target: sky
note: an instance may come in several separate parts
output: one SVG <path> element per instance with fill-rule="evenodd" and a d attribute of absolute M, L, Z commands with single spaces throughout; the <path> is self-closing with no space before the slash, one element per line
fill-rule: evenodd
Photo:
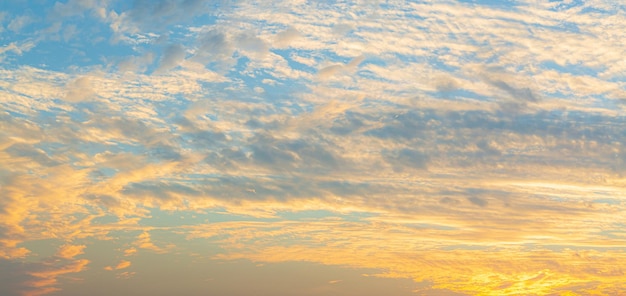
<path fill-rule="evenodd" d="M 626 2 L 610 0 L 273 1 L 199 0 L 4 0 L 0 2 L 0 294 L 5 295 L 487 295 L 614 295 L 626 293 L 626 15 Z"/>

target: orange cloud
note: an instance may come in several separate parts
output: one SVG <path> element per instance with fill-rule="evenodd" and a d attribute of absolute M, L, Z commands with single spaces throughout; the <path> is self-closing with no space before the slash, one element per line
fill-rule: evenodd
<path fill-rule="evenodd" d="M 124 256 L 129 256 L 133 255 L 137 253 L 137 249 L 135 248 L 131 248 L 124 250 Z"/>
<path fill-rule="evenodd" d="M 114 267 L 110 266 L 106 266 L 104 269 L 108 271 L 124 269 L 129 267 L 130 265 L 131 267 L 131 262 L 126 260 L 122 260 Z"/>
<path fill-rule="evenodd" d="M 138 237 L 134 244 L 138 247 L 142 249 L 148 249 L 158 253 L 162 253 L 166 252 L 166 249 L 157 246 L 151 241 L 151 237 L 149 233 L 147 232 L 142 232 Z"/>
<path fill-rule="evenodd" d="M 128 268 L 130 265 L 131 267 L 131 262 L 129 261 L 123 260 L 118 263 L 118 264 L 115 268 L 116 270 Z"/>
<path fill-rule="evenodd" d="M 63 245 L 65 246 L 61 246 L 56 255 L 61 258 L 67 259 L 71 259 L 76 256 L 82 254 L 83 254 L 83 249 L 87 246 L 83 245 Z"/>
<path fill-rule="evenodd" d="M 68 263 L 59 264 L 52 261 L 48 262 L 44 262 L 43 266 L 37 270 L 29 272 L 30 275 L 35 277 L 36 279 L 26 283 L 26 286 L 32 288 L 24 294 L 30 296 L 35 296 L 47 294 L 56 291 L 60 290 L 57 286 L 57 278 L 62 275 L 70 273 L 78 273 L 84 270 L 90 261 L 86 259 L 77 259 L 79 260 L 74 260 Z"/>

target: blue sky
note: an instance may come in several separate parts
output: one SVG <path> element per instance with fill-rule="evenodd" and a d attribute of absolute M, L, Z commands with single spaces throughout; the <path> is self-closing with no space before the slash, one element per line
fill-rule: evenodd
<path fill-rule="evenodd" d="M 177 291 L 189 295 L 248 295 L 241 282 L 270 295 L 379 295 L 377 291 L 394 291 L 395 295 L 489 295 L 581 293 L 613 294 L 624 290 L 625 245 L 626 100 L 626 5 L 617 1 L 300 1 L 112 0 L 26 1 L 10 0 L 0 3 L 0 267 L 0 292 L 7 295 L 82 295 L 86 291 L 110 285 L 120 294 L 152 295 L 156 291 Z M 163 279 L 186 282 L 175 287 Z"/>

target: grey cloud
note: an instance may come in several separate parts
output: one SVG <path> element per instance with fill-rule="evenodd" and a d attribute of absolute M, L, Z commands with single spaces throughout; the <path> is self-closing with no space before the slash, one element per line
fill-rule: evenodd
<path fill-rule="evenodd" d="M 92 79 L 88 76 L 84 76 L 76 79 L 70 82 L 67 86 L 67 93 L 63 99 L 69 102 L 74 103 L 91 100 L 95 97 L 96 94 L 93 88 Z"/>
<path fill-rule="evenodd" d="M 236 202 L 240 200 L 283 200 L 303 198 L 325 198 L 331 196 L 340 196 L 351 199 L 350 203 L 358 204 L 366 201 L 369 205 L 410 212 L 420 212 L 418 202 L 407 204 L 406 199 L 389 200 L 388 196 L 396 194 L 407 195 L 411 191 L 406 188 L 401 188 L 386 184 L 380 184 L 345 180 L 331 181 L 321 181 L 308 176 L 286 175 L 269 175 L 252 177 L 244 175 L 238 175 L 222 174 L 209 176 L 199 179 L 195 179 L 193 183 L 188 182 L 182 183 L 161 180 L 140 182 L 129 184 L 122 190 L 123 194 L 131 197 L 142 198 L 156 197 L 158 201 L 168 201 L 183 196 L 187 198 L 214 198 Z M 109 201 L 101 196 L 91 196 L 87 198 L 100 203 Z M 241 171 L 234 170 L 235 174 Z"/>
<path fill-rule="evenodd" d="M 500 150 L 496 148 L 490 143 L 485 140 L 479 140 L 476 144 L 478 148 L 479 148 L 488 156 L 499 156 L 502 154 Z"/>
<path fill-rule="evenodd" d="M 288 46 L 291 42 L 300 37 L 301 37 L 301 33 L 293 27 L 290 27 L 285 30 L 275 35 L 275 45 L 279 46 L 280 47 Z"/>
<path fill-rule="evenodd" d="M 216 30 L 208 32 L 204 34 L 199 38 L 199 42 L 200 46 L 199 49 L 199 54 L 205 53 L 206 54 L 231 54 L 233 49 L 232 45 L 225 34 Z"/>
<path fill-rule="evenodd" d="M 215 152 L 209 152 L 203 161 L 207 163 L 224 171 L 231 170 L 235 170 L 239 168 L 239 165 L 248 163 L 250 159 L 247 156 L 242 150 L 233 148 L 225 148 Z"/>
<path fill-rule="evenodd" d="M 510 114 L 499 111 L 495 112 L 481 111 L 451 111 L 436 117 L 442 122 L 442 126 L 455 129 L 462 128 L 467 128 L 481 132 L 485 136 L 491 135 L 495 132 L 501 132 L 508 131 L 526 135 L 546 136 L 551 135 L 560 137 L 565 136 L 572 138 L 582 138 L 593 139 L 600 142 L 605 142 L 626 130 L 626 118 L 577 112 L 570 112 L 569 113 L 542 111 L 534 113 L 516 114 Z M 600 122 L 612 124 L 594 124 Z"/>
<path fill-rule="evenodd" d="M 390 110 L 375 117 L 355 112 L 349 112 L 335 120 L 330 130 L 337 135 L 356 137 L 362 135 L 393 141 L 399 149 L 418 149 L 422 154 L 428 156 L 429 161 L 467 168 L 481 163 L 491 166 L 496 165 L 504 169 L 514 165 L 533 165 L 582 166 L 607 171 L 623 171 L 623 163 L 621 154 L 615 152 L 624 141 L 622 135 L 626 130 L 626 121 L 623 117 L 579 112 L 542 111 L 533 113 L 512 114 L 501 111 L 452 111 L 444 112 L 428 109 L 423 109 L 397 114 Z M 401 157 L 388 150 L 382 150 L 384 160 L 397 170 L 401 170 L 404 163 L 409 166 L 410 162 L 398 161 Z M 531 137 L 538 141 L 536 145 L 529 145 L 526 141 Z M 559 158 L 554 157 L 558 150 Z M 592 162 L 587 160 L 596 159 Z"/>
<path fill-rule="evenodd" d="M 0 196 L 3 196 L 0 199 L 0 214 L 7 214 L 7 208 L 10 204 L 14 202 L 14 198 L 11 197 L 11 194 L 7 185 L 9 185 L 13 183 L 17 176 L 17 173 L 14 173 L 3 168 L 0 168 Z M 6 228 L 2 226 L 2 223 L 0 223 L 0 239 L 6 234 L 7 230 Z"/>
<path fill-rule="evenodd" d="M 302 172 L 309 170 L 313 170 L 317 172 L 338 169 L 340 164 L 345 164 L 340 156 L 337 155 L 329 149 L 332 144 L 323 142 L 323 139 L 315 138 L 303 138 L 295 140 L 288 140 L 276 139 L 267 135 L 258 135 L 249 146 L 252 151 L 252 160 L 256 163 L 271 169 L 297 169 Z"/>
<path fill-rule="evenodd" d="M 187 198 L 215 198 L 225 200 L 229 200 L 235 202 L 239 200 L 265 200 L 272 199 L 283 200 L 295 198 L 323 197 L 322 193 L 318 188 L 314 182 L 302 178 L 281 176 L 271 177 L 271 176 L 255 178 L 246 176 L 223 174 L 225 175 L 207 177 L 201 180 L 197 180 L 192 184 L 187 183 L 183 184 L 175 182 L 155 181 L 149 181 L 134 183 L 130 184 L 124 188 L 122 193 L 126 195 L 139 198 L 150 197 L 155 197 L 159 200 L 164 201 L 175 199 L 177 195 L 181 195 Z"/>
<path fill-rule="evenodd" d="M 307 166 L 314 167 L 318 167 L 330 169 L 336 168 L 340 161 L 338 157 L 329 151 L 325 148 L 319 143 L 313 143 L 313 141 L 308 141 L 302 139 L 294 141 L 285 144 L 285 147 L 294 152 L 298 155 L 303 163 Z"/>
<path fill-rule="evenodd" d="M 262 128 L 265 124 L 258 120 L 253 118 L 254 119 L 248 119 L 250 120 L 246 121 L 245 126 L 246 126 L 250 128 L 255 129 Z"/>
<path fill-rule="evenodd" d="M 58 165 L 61 163 L 55 160 L 54 160 L 47 155 L 46 152 L 31 145 L 21 143 L 17 143 L 4 150 L 9 154 L 14 157 L 25 157 L 30 159 L 38 163 L 43 166 L 49 167 Z"/>
<path fill-rule="evenodd" d="M 48 16 L 50 18 L 56 20 L 60 20 L 69 17 L 83 14 L 85 10 L 94 9 L 98 7 L 98 1 L 92 0 L 70 0 L 64 3 L 62 2 L 56 2 L 53 7 Z"/>
<path fill-rule="evenodd" d="M 246 32 L 238 35 L 235 39 L 238 48 L 245 51 L 263 54 L 268 52 L 269 46 L 261 39 L 255 36 L 250 32 Z"/>
<path fill-rule="evenodd" d="M 322 197 L 321 193 L 314 183 L 298 177 L 286 177 L 288 176 L 261 178 L 252 178 L 241 176 L 232 176 L 226 175 L 216 179 L 217 183 L 213 183 L 209 190 L 210 195 L 228 199 L 239 198 L 258 200 L 264 200 L 268 199 L 283 200 L 298 198 Z"/>
<path fill-rule="evenodd" d="M 150 157 L 163 160 L 170 161 L 178 161 L 182 159 L 181 155 L 178 148 L 170 145 L 167 145 L 160 143 L 148 148 L 147 152 Z"/>
<path fill-rule="evenodd" d="M 364 126 L 364 122 L 359 119 L 355 118 L 341 118 L 343 119 L 336 120 L 333 125 L 330 129 L 330 131 L 339 135 L 347 135 L 355 131 Z"/>
<path fill-rule="evenodd" d="M 193 131 L 197 130 L 197 129 L 194 122 L 188 118 L 186 117 L 180 116 L 176 116 L 178 117 L 173 118 L 172 122 L 181 130 L 185 131 L 189 131 L 189 130 Z"/>
<path fill-rule="evenodd" d="M 439 200 L 440 203 L 450 205 L 456 205 L 460 203 L 457 199 L 455 199 L 448 197 L 444 197 Z"/>
<path fill-rule="evenodd" d="M 201 192 L 191 187 L 182 184 L 162 181 L 146 181 L 129 184 L 122 189 L 122 193 L 126 195 L 138 197 L 155 197 L 159 200 L 163 200 L 163 201 L 175 199 L 175 194 L 179 194 L 187 196 L 197 196 L 201 194 Z"/>
<path fill-rule="evenodd" d="M 348 112 L 335 120 L 330 129 L 334 134 L 353 137 L 363 135 L 386 140 L 393 140 L 396 145 L 405 145 L 397 149 L 419 149 L 424 155 L 428 155 L 430 160 L 437 161 L 444 155 L 449 164 L 467 167 L 480 163 L 505 165 L 534 164 L 547 164 L 563 166 L 584 165 L 607 170 L 622 170 L 623 164 L 622 157 L 618 146 L 626 144 L 623 135 L 626 131 L 626 119 L 622 116 L 612 116 L 582 112 L 541 111 L 533 113 L 509 113 L 502 110 L 492 111 L 473 110 L 469 111 L 450 111 L 444 112 L 431 109 L 423 109 L 406 112 L 399 109 L 397 114 L 390 110 L 379 115 L 354 112 Z M 398 157 L 386 150 L 382 157 L 397 169 L 403 168 L 393 159 Z M 535 137 L 538 145 L 532 146 L 525 142 L 528 137 Z M 559 158 L 554 158 L 555 152 L 559 150 Z M 594 162 L 584 161 L 592 157 Z"/>
<path fill-rule="evenodd" d="M 490 84 L 508 93 L 511 97 L 515 99 L 520 100 L 531 102 L 537 102 L 538 100 L 537 96 L 534 94 L 530 88 L 520 88 L 514 87 L 508 83 L 504 81 L 500 80 L 493 81 L 489 81 Z"/>
<path fill-rule="evenodd" d="M 221 3 L 224 1 L 190 0 L 136 0 L 133 4 L 133 8 L 127 13 L 134 22 L 143 27 L 153 27 L 160 28 L 175 23 L 189 21 L 195 16 L 200 14 L 209 12 L 209 4 Z"/>
<path fill-rule="evenodd" d="M 117 198 L 107 195 L 95 195 L 92 194 L 84 196 L 85 199 L 92 201 L 99 205 L 105 206 L 107 208 L 113 208 L 118 207 L 122 204 L 120 202 Z"/>
<path fill-rule="evenodd" d="M 197 62 L 204 64 L 215 63 L 216 69 L 226 70 L 235 63 L 235 59 L 233 57 L 235 50 L 234 42 L 223 32 L 216 30 L 212 30 L 202 34 L 197 41 L 197 49 L 191 60 Z"/>
<path fill-rule="evenodd" d="M 32 287 L 29 287 L 29 282 L 35 282 L 38 278 L 29 274 L 29 272 L 35 263 L 30 264 L 8 260 L 0 258 L 0 287 L 2 287 L 2 294 L 8 296 L 27 295 L 31 293 L 36 293 Z"/>
<path fill-rule="evenodd" d="M 221 132 L 209 130 L 197 130 L 193 132 L 185 133 L 181 134 L 181 136 L 189 140 L 194 146 L 207 148 L 212 147 L 218 146 L 226 140 L 226 136 Z"/>
<path fill-rule="evenodd" d="M 156 130 L 149 125 L 142 121 L 129 118 L 125 118 L 115 117 L 111 118 L 101 117 L 95 117 L 90 124 L 92 126 L 99 129 L 115 131 L 119 132 L 125 138 L 117 139 L 115 140 L 131 141 L 139 143 L 146 146 L 153 145 L 160 142 L 165 138 L 170 138 L 172 134 Z"/>
<path fill-rule="evenodd" d="M 293 167 L 296 160 L 295 155 L 286 150 L 280 148 L 276 146 L 269 143 L 259 143 L 252 146 L 252 158 L 254 162 L 260 165 L 275 169 L 283 169 Z"/>
<path fill-rule="evenodd" d="M 484 207 L 487 206 L 488 203 L 487 200 L 477 197 L 473 196 L 467 198 L 469 202 L 475 205 L 480 207 Z"/>
<path fill-rule="evenodd" d="M 103 128 L 113 128 L 120 131 L 122 134 L 132 140 L 138 141 L 143 143 L 152 142 L 150 141 L 146 141 L 147 138 L 151 138 L 156 132 L 141 121 L 124 118 L 118 118 L 116 119 L 106 120 Z"/>
<path fill-rule="evenodd" d="M 612 156 L 608 156 L 613 160 L 610 163 L 610 167 L 611 167 L 613 171 L 617 172 L 622 173 L 626 172 L 626 149 L 622 148 L 618 153 L 614 153 Z"/>
<path fill-rule="evenodd" d="M 342 36 L 347 34 L 353 30 L 354 30 L 354 27 L 352 25 L 346 24 L 334 24 L 332 28 L 334 33 L 337 35 Z"/>
<path fill-rule="evenodd" d="M 353 182 L 341 180 L 336 181 L 329 181 L 319 182 L 318 187 L 330 192 L 338 196 L 347 197 L 354 196 L 363 197 L 367 197 L 375 194 L 380 192 L 380 186 L 378 185 L 367 183 Z"/>
<path fill-rule="evenodd" d="M 226 141 L 226 137 L 224 133 L 210 128 L 199 128 L 196 123 L 188 118 L 184 117 L 177 117 L 173 120 L 176 125 L 179 125 L 181 133 L 179 135 L 182 141 L 186 142 L 189 145 L 200 148 L 210 148 L 222 146 L 223 142 Z"/>
<path fill-rule="evenodd" d="M 118 152 L 105 151 L 107 152 L 100 153 L 96 155 L 99 160 L 99 169 L 94 172 L 100 176 L 106 176 L 100 170 L 105 168 L 125 170 L 130 170 L 137 169 L 145 165 L 146 160 L 143 155 L 137 155 L 132 153 L 126 152 Z M 115 151 L 115 149 L 111 149 L 111 150 Z"/>
<path fill-rule="evenodd" d="M 127 58 L 121 61 L 118 65 L 118 69 L 122 72 L 130 71 L 131 72 L 142 72 L 146 70 L 147 66 L 153 63 L 154 59 L 154 54 L 150 52 L 145 54 L 141 56 L 136 56 Z"/>
<path fill-rule="evenodd" d="M 426 124 L 427 120 L 425 120 L 424 114 L 420 114 L 415 112 L 408 112 L 401 114 L 387 114 L 387 118 L 383 127 L 377 128 L 366 132 L 367 135 L 371 135 L 379 138 L 386 139 L 396 138 L 413 139 L 423 137 L 427 128 Z"/>
<path fill-rule="evenodd" d="M 393 166 L 394 170 L 400 171 L 404 168 L 422 169 L 426 168 L 428 161 L 428 156 L 424 153 L 418 150 L 405 148 L 395 151 L 389 151 L 383 152 L 383 157 L 387 162 Z"/>
<path fill-rule="evenodd" d="M 174 44 L 167 47 L 164 51 L 160 61 L 159 67 L 155 71 L 155 73 L 160 73 L 165 72 L 178 66 L 185 58 L 185 51 L 184 47 L 178 44 Z"/>
<path fill-rule="evenodd" d="M 459 89 L 461 86 L 452 76 L 448 75 L 440 75 L 433 78 L 432 82 L 437 90 L 441 92 L 450 92 Z"/>
<path fill-rule="evenodd" d="M 334 118 L 332 125 L 329 130 L 334 133 L 340 135 L 346 135 L 354 133 L 362 129 L 367 129 L 373 122 L 377 122 L 380 120 L 376 114 L 363 113 L 348 110 Z"/>

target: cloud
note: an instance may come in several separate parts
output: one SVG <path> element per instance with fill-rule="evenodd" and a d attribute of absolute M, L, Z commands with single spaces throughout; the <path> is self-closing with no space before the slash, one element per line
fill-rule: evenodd
<path fill-rule="evenodd" d="M 386 153 L 383 157 L 393 166 L 395 171 L 400 171 L 404 168 L 422 169 L 426 168 L 428 161 L 428 157 L 423 153 L 417 150 L 416 150 L 406 148 L 399 151 L 390 152 Z"/>
<path fill-rule="evenodd" d="M 7 296 L 20 295 L 26 294 L 30 290 L 25 283 L 36 279 L 32 276 L 27 274 L 27 269 L 30 267 L 26 264 L 21 262 L 9 261 L 11 260 L 0 259 L 0 284 L 3 288 L 3 293 L 6 293 Z"/>
<path fill-rule="evenodd" d="M 166 47 L 165 49 L 159 63 L 159 67 L 155 70 L 155 74 L 162 73 L 169 70 L 174 68 L 180 65 L 185 58 L 186 53 L 184 48 L 181 45 L 176 44 Z"/>
<path fill-rule="evenodd" d="M 461 246 L 451 250 L 432 251 L 406 250 L 406 245 L 410 244 L 413 233 L 406 228 L 399 228 L 389 225 L 379 224 L 375 226 L 361 225 L 335 225 L 332 232 L 316 232 L 319 226 L 328 229 L 326 223 L 312 225 L 307 222 L 308 226 L 295 224 L 283 225 L 282 231 L 270 233 L 277 239 L 282 239 L 282 234 L 289 232 L 291 241 L 294 234 L 301 239 L 301 244 L 297 243 L 289 247 L 282 246 L 274 240 L 260 249 L 256 245 L 256 250 L 242 253 L 234 252 L 216 257 L 222 259 L 234 259 L 247 258 L 257 262 L 309 261 L 335 265 L 344 265 L 373 268 L 384 267 L 388 272 L 379 275 L 394 277 L 410 276 L 416 280 L 435 279 L 431 289 L 448 289 L 454 291 L 468 293 L 485 293 L 491 295 L 516 291 L 522 286 L 525 291 L 544 292 L 567 289 L 572 282 L 583 283 L 589 276 L 616 284 L 618 279 L 609 274 L 601 275 L 577 266 L 582 260 L 574 250 L 553 251 L 544 249 L 525 250 L 514 252 L 506 248 L 496 251 L 469 250 Z M 340 229 L 348 230 L 361 239 L 353 242 L 361 248 L 346 247 L 346 243 L 351 244 L 350 240 L 341 240 L 343 248 L 323 246 L 318 249 L 309 247 L 305 242 L 310 239 L 320 242 L 332 241 L 345 234 Z M 261 235 L 268 233 L 262 230 L 270 224 L 257 223 L 243 225 L 241 229 L 229 224 L 228 230 L 231 234 L 241 231 L 250 233 L 251 228 L 259 229 L 253 233 Z M 367 253 L 381 251 L 379 243 L 383 242 L 386 249 L 397 249 L 397 253 L 389 257 L 372 257 L 364 262 L 361 258 Z M 591 252 L 597 257 L 595 263 L 604 266 L 611 266 L 610 257 L 618 253 Z M 244 240 L 258 240 L 258 236 L 241 236 L 243 241 L 232 242 L 245 245 Z M 477 272 L 491 274 L 489 279 L 475 276 Z M 364 227 L 377 227 L 376 237 Z M 408 254 L 419 254 L 413 259 L 407 259 Z M 392 233 L 394 238 L 391 242 L 387 236 Z M 424 233 L 425 229 L 415 229 L 416 232 Z M 422 243 L 428 242 L 422 237 L 418 240 Z M 457 270 L 455 274 L 450 274 L 450 269 Z M 406 240 L 398 240 L 398 235 L 402 236 Z M 620 261 L 624 259 L 622 255 L 618 255 Z M 459 269 L 459 265 L 469 267 Z M 340 250 L 351 250 L 346 253 Z M 433 243 L 442 241 L 437 239 Z M 545 286 L 546 281 L 551 284 Z M 512 281 L 516 285 L 509 285 Z"/>
<path fill-rule="evenodd" d="M 118 64 L 118 68 L 120 72 L 144 72 L 148 66 L 152 64 L 155 58 L 153 53 L 150 52 L 143 55 L 139 56 L 130 57 L 125 59 Z"/>
<path fill-rule="evenodd" d="M 100 8 L 105 8 L 101 6 L 103 3 L 107 3 L 107 1 L 102 2 L 98 1 L 89 0 L 85 1 L 77 0 L 70 0 L 65 2 L 56 2 L 50 11 L 48 15 L 49 18 L 55 20 L 63 20 L 70 17 L 78 15 L 84 16 L 83 13 L 87 10 L 92 10 L 96 11 Z"/>
<path fill-rule="evenodd" d="M 16 33 L 19 33 L 22 29 L 34 21 L 32 19 L 30 16 L 22 15 L 23 16 L 18 16 L 12 19 L 7 26 L 8 29 Z"/>
<path fill-rule="evenodd" d="M 529 88 L 520 88 L 522 89 L 515 88 L 506 83 L 506 82 L 498 80 L 499 81 L 493 81 L 490 83 L 500 89 L 504 90 L 506 92 L 514 98 L 532 102 L 536 102 L 538 100 L 537 99 L 534 94 L 533 94 Z"/>
<path fill-rule="evenodd" d="M 83 245 L 65 245 L 61 247 L 60 247 L 56 255 L 57 256 L 64 259 L 72 259 L 76 256 L 82 254 L 83 254 L 83 249 L 87 246 Z"/>
<path fill-rule="evenodd" d="M 119 262 L 115 267 L 116 270 L 128 268 L 131 264 L 131 262 L 129 261 L 122 260 L 121 262 L 120 260 L 120 264 Z"/>
<path fill-rule="evenodd" d="M 84 76 L 78 78 L 71 82 L 67 86 L 67 92 L 64 98 L 67 102 L 74 103 L 92 100 L 96 97 L 96 93 L 93 88 L 92 82 L 92 78 L 88 76 Z"/>
<path fill-rule="evenodd" d="M 216 63 L 218 71 L 226 71 L 237 61 L 233 58 L 233 54 L 236 50 L 235 43 L 232 39 L 232 36 L 228 35 L 220 30 L 213 28 L 207 31 L 202 31 L 198 34 L 197 47 L 191 60 L 204 65 L 211 63 Z M 252 48 L 254 51 L 254 45 L 251 43 Z"/>
<path fill-rule="evenodd" d="M 477 197 L 472 196 L 467 198 L 469 202 L 470 201 L 473 204 L 480 207 L 484 207 L 487 206 L 488 203 L 487 200 Z"/>
<path fill-rule="evenodd" d="M 327 78 L 332 76 L 344 69 L 344 66 L 342 65 L 331 65 L 320 69 L 318 72 L 318 75 L 322 78 Z"/>
<path fill-rule="evenodd" d="M 1 61 L 5 58 L 6 52 L 10 52 L 14 53 L 19 56 L 29 51 L 33 48 L 35 47 L 36 43 L 33 41 L 28 40 L 20 43 L 12 42 L 7 45 L 0 48 L 0 61 Z"/>
<path fill-rule="evenodd" d="M 28 287 L 27 294 L 34 295 L 42 295 L 61 290 L 58 286 L 58 280 L 57 278 L 66 274 L 82 272 L 90 262 L 88 259 L 80 259 L 78 260 L 74 260 L 66 263 L 58 264 L 46 264 L 42 266 L 33 266 L 33 270 L 27 272 L 27 274 L 35 278 L 24 283 Z"/>
<path fill-rule="evenodd" d="M 125 269 L 131 266 L 131 262 L 130 261 L 122 260 L 114 267 L 110 266 L 106 266 L 104 269 L 108 271 Z"/>
<path fill-rule="evenodd" d="M 292 27 L 289 27 L 275 35 L 274 44 L 278 47 L 284 47 L 288 46 L 296 39 L 302 37 L 301 33 L 296 29 Z"/>
<path fill-rule="evenodd" d="M 157 253 L 163 253 L 167 252 L 167 250 L 163 248 L 159 247 L 152 242 L 150 233 L 145 231 L 138 236 L 136 242 L 135 240 L 134 245 L 138 248 L 143 249 L 147 249 Z M 126 268 L 126 267 L 130 266 L 130 262 L 123 260 L 118 265 L 118 266 L 122 266 L 122 268 Z"/>
<path fill-rule="evenodd" d="M 515 3 L 514 7 L 484 1 L 357 5 L 349 3 L 336 6 L 296 2 L 264 3 L 166 0 L 162 1 L 66 1 L 42 6 L 49 18 L 33 14 L 30 24 L 17 9 L 6 14 L 19 17 L 3 21 L 9 31 L 0 53 L 0 211 L 0 257 L 18 279 L 31 282 L 33 294 L 64 288 L 58 277 L 86 269 L 90 253 L 83 250 L 106 239 L 125 256 L 154 252 L 167 257 L 173 249 L 199 253 L 177 239 L 182 236 L 216 246 L 219 259 L 246 259 L 262 262 L 302 261 L 381 270 L 376 276 L 410 278 L 429 286 L 423 293 L 510 294 L 547 294 L 576 289 L 589 293 L 623 288 L 621 266 L 625 239 L 622 229 L 624 173 L 626 167 L 624 106 L 619 101 L 624 86 L 623 8 L 604 1 L 580 3 Z M 77 38 L 55 40 L 41 34 L 56 30 L 72 37 L 73 25 L 80 34 L 86 28 L 96 44 Z M 68 55 L 79 46 L 86 58 L 75 56 L 69 64 L 45 63 L 46 53 Z M 61 246 L 46 259 L 28 248 L 45 240 Z M 146 226 L 162 216 L 178 220 L 167 226 Z M 131 262 L 123 260 L 109 270 L 128 268 Z"/>
<path fill-rule="evenodd" d="M 350 62 L 345 65 L 341 64 L 337 64 L 328 66 L 321 68 L 318 72 L 318 76 L 323 79 L 327 79 L 335 75 L 344 71 L 348 73 L 354 72 L 359 65 L 365 60 L 365 56 L 360 56 L 353 58 Z"/>
<path fill-rule="evenodd" d="M 134 22 L 148 28 L 151 27 L 162 27 L 171 24 L 187 21 L 195 15 L 207 12 L 207 5 L 205 5 L 211 1 L 199 0 L 159 0 L 155 1 L 141 0 L 134 0 L 132 9 L 128 13 L 129 18 Z"/>
<path fill-rule="evenodd" d="M 245 32 L 238 35 L 235 39 L 236 45 L 238 49 L 244 51 L 262 55 L 266 54 L 269 48 L 265 41 L 255 36 L 250 32 Z"/>
<path fill-rule="evenodd" d="M 124 250 L 124 256 L 129 256 L 133 255 L 137 253 L 137 249 L 135 248 L 131 248 Z"/>

